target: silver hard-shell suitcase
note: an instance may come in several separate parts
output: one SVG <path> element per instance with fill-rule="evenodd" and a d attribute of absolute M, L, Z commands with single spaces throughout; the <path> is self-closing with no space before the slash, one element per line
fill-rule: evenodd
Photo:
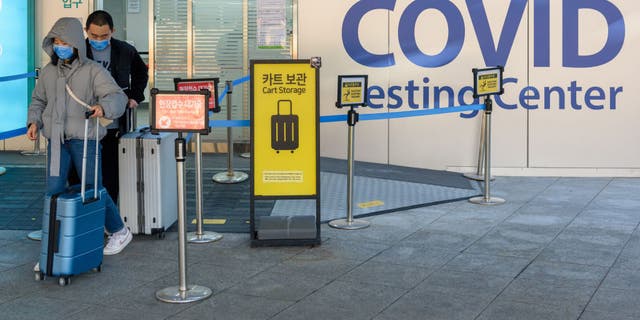
<path fill-rule="evenodd" d="M 177 181 L 175 155 L 175 146 L 176 133 L 167 133 L 151 134 L 147 128 L 124 134 L 119 141 L 119 184 L 120 188 L 119 203 L 120 213 L 126 226 L 135 234 L 158 234 L 162 238 L 165 232 L 177 219 Z"/>

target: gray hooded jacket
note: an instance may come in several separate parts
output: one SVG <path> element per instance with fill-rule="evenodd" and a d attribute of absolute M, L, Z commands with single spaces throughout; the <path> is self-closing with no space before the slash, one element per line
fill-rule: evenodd
<path fill-rule="evenodd" d="M 87 109 L 72 98 L 66 91 L 65 86 L 68 85 L 77 98 L 91 106 L 98 104 L 102 106 L 105 119 L 116 119 L 124 113 L 127 101 L 127 97 L 105 68 L 86 57 L 86 46 L 81 22 L 77 19 L 67 17 L 58 20 L 44 39 L 41 47 L 53 59 L 41 71 L 35 88 L 32 94 L 32 98 L 28 113 L 28 124 L 35 123 L 46 138 L 50 139 L 51 149 L 50 175 L 59 176 L 60 145 L 67 139 L 84 139 L 84 114 Z M 78 50 L 78 55 L 71 64 L 65 64 L 62 60 L 58 60 L 53 48 L 54 38 L 58 38 L 66 42 Z M 97 128 L 101 140 L 106 133 L 106 129 L 101 126 L 96 128 L 95 121 L 89 121 L 89 137 L 95 137 Z"/>

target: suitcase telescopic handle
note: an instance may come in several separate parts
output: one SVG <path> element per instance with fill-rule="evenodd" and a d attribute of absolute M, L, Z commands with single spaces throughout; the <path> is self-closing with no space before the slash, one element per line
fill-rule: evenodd
<path fill-rule="evenodd" d="M 280 107 L 282 102 L 288 102 L 290 109 L 290 113 L 288 114 L 292 114 L 292 101 L 290 100 L 279 100 L 277 106 L 277 114 L 280 115 Z"/>
<path fill-rule="evenodd" d="M 81 194 L 82 202 L 86 203 L 85 199 L 86 185 L 86 172 L 87 158 L 88 136 L 88 125 L 90 116 L 93 115 L 94 111 L 85 111 L 85 124 L 84 131 L 83 152 L 82 169 L 81 186 Z M 93 200 L 98 199 L 98 168 L 99 128 L 99 119 L 98 117 L 94 118 L 96 123 L 95 128 L 96 135 L 95 138 L 96 143 L 95 147 L 94 178 L 94 195 Z"/>
<path fill-rule="evenodd" d="M 136 108 L 129 108 L 128 105 L 126 109 L 127 129 L 126 127 L 127 132 L 132 132 L 136 131 L 136 125 L 137 119 Z"/>

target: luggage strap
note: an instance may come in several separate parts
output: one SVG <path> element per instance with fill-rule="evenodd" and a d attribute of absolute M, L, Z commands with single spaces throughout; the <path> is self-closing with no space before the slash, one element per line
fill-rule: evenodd
<path fill-rule="evenodd" d="M 59 244 L 60 222 L 57 218 L 57 200 L 61 193 L 59 193 L 51 196 L 50 200 L 49 219 L 48 237 L 47 250 L 47 259 L 45 268 L 46 275 L 51 276 L 53 275 L 53 261 L 54 253 L 57 253 L 59 250 Z"/>

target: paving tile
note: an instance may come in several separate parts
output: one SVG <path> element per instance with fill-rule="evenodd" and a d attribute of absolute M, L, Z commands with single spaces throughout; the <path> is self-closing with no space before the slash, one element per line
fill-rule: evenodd
<path fill-rule="evenodd" d="M 477 254 L 466 253 L 462 253 L 445 265 L 442 269 L 447 270 L 476 273 L 501 276 L 515 278 L 530 263 L 529 259 L 524 258 L 501 256 Z"/>
<path fill-rule="evenodd" d="M 623 247 L 615 248 L 608 246 L 591 243 L 586 243 L 577 239 L 557 239 L 544 249 L 538 257 L 539 260 L 589 265 L 608 267 L 612 266 Z"/>
<path fill-rule="evenodd" d="M 456 256 L 459 252 L 455 251 L 438 248 L 422 247 L 394 246 L 384 251 L 371 260 L 374 261 L 384 263 L 390 263 L 408 266 L 431 268 L 437 268 L 445 264 Z"/>
<path fill-rule="evenodd" d="M 517 225 L 504 225 L 497 228 L 480 239 L 468 248 L 465 252 L 477 254 L 496 255 L 518 257 L 530 259 L 534 258 L 555 236 L 555 230 L 550 230 L 545 228 Z"/>
<path fill-rule="evenodd" d="M 151 281 L 170 274 L 177 274 L 178 270 L 178 257 L 153 257 L 146 255 L 139 255 L 130 253 L 125 250 L 121 254 L 110 256 L 104 256 L 102 267 L 103 272 L 108 272 L 114 274 L 118 274 L 121 278 L 143 281 Z"/>
<path fill-rule="evenodd" d="M 574 222 L 561 233 L 558 236 L 540 255 L 539 259 L 547 261 L 553 261 L 602 266 L 608 267 L 612 265 L 619 254 L 630 237 L 634 227 L 619 224 L 616 228 L 586 225 Z"/>
<path fill-rule="evenodd" d="M 578 313 L 583 310 L 596 290 L 595 286 L 591 287 L 577 286 L 559 281 L 542 281 L 538 279 L 533 280 L 529 279 L 519 278 L 510 283 L 508 287 L 504 290 L 496 300 L 506 304 L 510 301 L 547 306 L 552 306 L 568 310 L 575 309 L 573 313 Z"/>
<path fill-rule="evenodd" d="M 269 271 L 287 274 L 301 274 L 312 275 L 316 277 L 328 280 L 334 280 L 345 274 L 362 263 L 361 261 L 329 256 L 324 255 L 324 252 L 315 252 L 313 253 L 304 253 L 282 262 L 269 268 Z"/>
<path fill-rule="evenodd" d="M 606 275 L 608 268 L 604 267 L 583 265 L 578 264 L 555 262 L 548 262 L 535 259 L 520 275 L 520 278 L 535 280 L 566 283 L 571 285 L 580 286 L 593 287 L 597 286 Z"/>
<path fill-rule="evenodd" d="M 101 272 L 89 272 L 71 277 L 71 281 L 69 285 L 63 287 L 59 286 L 57 277 L 48 277 L 38 283 L 41 288 L 37 295 L 49 298 L 75 301 L 90 304 L 101 304 L 108 300 L 119 296 L 146 283 L 140 280 L 120 277 L 121 276 L 106 269 Z M 33 273 L 31 270 L 29 278 L 33 279 Z"/>
<path fill-rule="evenodd" d="M 436 231 L 451 232 L 461 234 L 465 234 L 471 236 L 483 236 L 496 226 L 496 223 L 489 221 L 484 220 L 466 221 L 442 221 L 439 219 L 432 223 L 422 229 L 427 231 L 431 230 Z"/>
<path fill-rule="evenodd" d="M 420 228 L 418 226 L 414 226 L 402 228 L 390 225 L 371 224 L 370 226 L 364 229 L 356 230 L 348 230 L 336 229 L 323 224 L 321 231 L 322 235 L 330 239 L 335 239 L 360 242 L 369 242 L 393 244 L 410 235 Z M 371 218 L 362 218 L 366 220 Z"/>
<path fill-rule="evenodd" d="M 391 287 L 410 289 L 416 286 L 429 276 L 433 270 L 425 268 L 404 266 L 387 263 L 382 263 L 373 261 L 369 261 L 359 266 L 340 278 L 340 280 L 355 282 L 359 282 L 385 285 Z"/>
<path fill-rule="evenodd" d="M 391 246 L 388 244 L 383 244 L 376 242 L 348 241 L 337 239 L 328 239 L 319 246 L 308 248 L 294 258 L 297 258 L 303 256 L 309 256 L 344 259 L 360 261 L 365 261 L 377 255 Z"/>
<path fill-rule="evenodd" d="M 34 296 L 27 299 L 17 299 L 0 305 L 0 312 L 3 320 L 11 320 L 50 319 L 68 319 L 70 315 L 80 312 L 84 312 L 92 306 L 90 304 L 74 301 L 49 298 L 40 296 Z"/>
<path fill-rule="evenodd" d="M 556 320 L 576 319 L 580 316 L 580 311 L 573 308 L 566 309 L 547 305 L 528 304 L 524 303 L 508 301 L 499 301 L 491 304 L 477 319 L 480 320 L 510 320 L 514 319 L 523 320 L 538 320 L 542 319 L 549 320 Z"/>
<path fill-rule="evenodd" d="M 67 317 L 68 320 L 84 320 L 88 319 L 97 320 L 130 319 L 162 319 L 166 316 L 160 313 L 155 313 L 149 310 L 131 309 L 127 309 L 116 306 L 93 305 L 88 308 L 77 312 Z"/>
<path fill-rule="evenodd" d="M 0 262 L 14 264 L 34 263 L 39 259 L 39 255 L 41 247 L 40 242 L 32 241 L 25 241 L 14 241 L 5 245 L 0 248 Z"/>
<path fill-rule="evenodd" d="M 540 199 L 535 198 L 518 209 L 517 213 L 525 215 L 545 215 L 557 217 L 568 223 L 576 216 L 585 209 L 584 204 L 562 203 L 558 203 L 540 200 Z"/>
<path fill-rule="evenodd" d="M 346 281 L 334 281 L 276 316 L 272 319 L 370 319 L 379 313 L 394 302 L 406 292 L 407 290 L 379 285 Z"/>
<path fill-rule="evenodd" d="M 33 264 L 24 264 L 17 267 L 7 269 L 3 271 L 0 271 L 0 291 L 0 304 L 16 299 L 27 296 L 31 296 L 35 293 L 39 293 L 46 288 L 41 282 L 34 281 Z"/>
<path fill-rule="evenodd" d="M 456 295 L 435 291 L 424 291 L 416 292 L 412 291 L 399 299 L 373 319 L 378 320 L 415 319 L 446 320 L 467 320 L 474 319 L 486 306 L 489 302 L 485 297 L 481 297 L 470 295 Z"/>
<path fill-rule="evenodd" d="M 405 211 L 401 212 L 392 212 L 387 214 L 372 216 L 366 219 L 374 225 L 383 225 L 392 226 L 404 229 L 413 229 L 425 226 L 432 222 L 434 220 L 442 215 L 430 215 L 424 214 L 419 217 L 414 214 L 411 214 Z"/>
<path fill-rule="evenodd" d="M 294 302 L 302 299 L 313 292 L 327 284 L 328 280 L 316 277 L 311 274 L 287 274 L 265 271 L 255 276 L 245 280 L 229 289 L 228 291 L 236 294 L 253 296 L 279 300 L 290 301 Z"/>
<path fill-rule="evenodd" d="M 292 304 L 292 302 L 269 299 L 258 297 L 246 296 L 223 292 L 201 302 L 175 315 L 168 318 L 174 320 L 213 319 L 232 319 L 255 320 L 269 319 Z"/>
<path fill-rule="evenodd" d="M 604 288 L 599 288 L 590 302 L 585 311 L 594 311 L 592 310 L 609 312 L 627 317 L 635 317 L 636 319 L 640 318 L 640 291 L 636 290 L 624 290 Z"/>
<path fill-rule="evenodd" d="M 7 263 L 0 263 L 0 272 L 1 272 L 17 267 L 18 265 Z"/>
<path fill-rule="evenodd" d="M 396 244 L 401 246 L 424 247 L 440 248 L 442 249 L 454 251 L 462 251 L 480 238 L 480 235 L 473 235 L 451 231 L 436 230 L 430 229 L 421 229 Z"/>
<path fill-rule="evenodd" d="M 556 214 L 545 211 L 542 213 L 535 213 L 518 211 L 517 213 L 510 217 L 505 221 L 505 224 L 525 225 L 535 227 L 541 227 L 553 230 L 557 230 L 558 232 L 566 226 L 574 217 L 568 215 Z"/>
<path fill-rule="evenodd" d="M 579 320 L 601 320 L 605 319 L 626 320 L 637 320 L 637 317 L 625 315 L 619 310 L 615 311 L 609 311 L 589 310 L 585 310 L 581 316 L 580 316 Z"/>
<path fill-rule="evenodd" d="M 169 287 L 178 286 L 179 282 L 173 277 L 166 277 L 152 282 L 143 283 L 139 283 L 134 286 L 130 286 L 117 290 L 117 294 L 110 294 L 100 299 L 99 304 L 103 306 L 113 306 L 128 310 L 136 310 L 144 314 L 148 314 L 150 319 L 156 314 L 166 316 L 176 314 L 192 306 L 188 303 L 182 304 L 165 303 L 156 299 L 156 292 Z M 197 284 L 202 286 L 204 284 L 190 280 L 187 278 L 187 285 Z"/>
<path fill-rule="evenodd" d="M 615 267 L 611 268 L 601 285 L 601 288 L 606 288 L 628 290 L 635 290 L 640 289 L 640 265 L 635 265 L 635 268 L 623 267 Z"/>
<path fill-rule="evenodd" d="M 582 225 L 601 226 L 601 227 L 623 225 L 630 225 L 635 227 L 640 221 L 640 213 L 637 208 L 640 208 L 640 203 L 635 210 L 629 209 L 624 210 L 620 209 L 613 209 L 593 208 L 590 206 L 581 212 L 576 222 L 582 222 Z"/>
<path fill-rule="evenodd" d="M 449 271 L 442 269 L 434 272 L 424 281 L 413 290 L 417 292 L 430 291 L 438 291 L 457 296 L 464 295 L 472 295 L 478 297 L 486 297 L 488 302 L 500 293 L 510 282 L 514 278 L 508 277 L 504 277 L 485 274 Z"/>

